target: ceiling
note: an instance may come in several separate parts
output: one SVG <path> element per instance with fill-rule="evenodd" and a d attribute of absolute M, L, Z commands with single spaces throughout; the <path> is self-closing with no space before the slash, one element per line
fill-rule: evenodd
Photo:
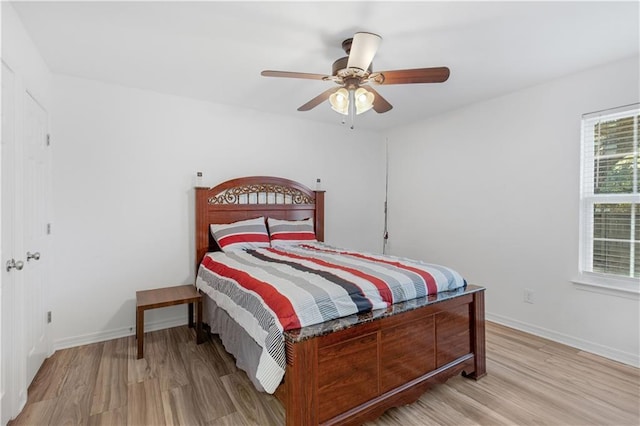
<path fill-rule="evenodd" d="M 13 2 L 15 9 L 52 72 L 219 103 L 340 125 L 341 116 L 331 110 L 327 102 L 308 112 L 297 112 L 297 108 L 335 83 L 321 81 L 262 77 L 259 72 L 265 69 L 330 74 L 333 61 L 345 55 L 340 43 L 358 31 L 375 32 L 384 39 L 373 62 L 374 71 L 428 67 L 449 66 L 452 74 L 446 83 L 382 86 L 376 88 L 395 108 L 381 115 L 371 111 L 356 117 L 356 128 L 381 131 L 599 65 L 640 54 L 640 3 L 636 1 L 620 2 L 483 2 L 479 1 L 421 2 L 266 2 L 56 2 L 41 2 Z"/>

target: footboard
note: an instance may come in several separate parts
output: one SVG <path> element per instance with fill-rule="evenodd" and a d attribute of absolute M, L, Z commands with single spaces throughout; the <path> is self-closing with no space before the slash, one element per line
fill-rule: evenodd
<path fill-rule="evenodd" d="M 287 336 L 287 367 L 284 381 L 277 393 L 286 408 L 286 425 L 308 425 L 359 424 L 378 417 L 389 408 L 414 402 L 432 385 L 446 381 L 450 377 L 461 373 L 476 380 L 486 374 L 484 335 L 484 288 L 469 286 L 462 293 L 454 297 L 424 301 L 422 306 L 405 306 L 403 312 L 363 321 L 340 330 L 306 338 L 299 336 Z"/>

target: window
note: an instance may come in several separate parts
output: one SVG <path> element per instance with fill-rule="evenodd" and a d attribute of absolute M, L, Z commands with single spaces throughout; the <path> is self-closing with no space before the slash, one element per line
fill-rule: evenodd
<path fill-rule="evenodd" d="M 580 272 L 603 274 L 611 277 L 630 278 L 637 283 L 640 276 L 640 168 L 639 160 L 640 104 L 633 105 L 584 115 L 582 121 L 581 215 L 580 256 Z"/>

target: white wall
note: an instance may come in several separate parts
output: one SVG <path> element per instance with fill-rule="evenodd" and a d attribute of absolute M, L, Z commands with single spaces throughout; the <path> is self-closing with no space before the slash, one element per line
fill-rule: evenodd
<path fill-rule="evenodd" d="M 578 290 L 570 281 L 577 276 L 578 261 L 580 141 L 580 120 L 583 113 L 639 102 L 639 62 L 637 56 L 444 114 L 392 132 L 389 136 L 390 176 L 389 249 L 394 254 L 426 259 L 457 268 L 470 282 L 487 287 L 487 318 L 635 365 L 640 365 L 639 297 L 602 294 Z M 534 304 L 525 304 L 522 299 L 525 287 L 534 291 Z"/>
<path fill-rule="evenodd" d="M 51 74 L 45 62 L 22 24 L 11 3 L 2 1 L 2 59 L 21 80 L 24 88 L 46 108 L 50 105 L 51 87 Z"/>
<path fill-rule="evenodd" d="M 252 175 L 270 175 L 286 177 L 314 187 L 316 177 L 320 177 L 326 190 L 326 242 L 337 245 L 380 252 L 383 217 L 385 148 L 383 138 L 375 134 L 272 115 L 59 75 L 54 78 L 54 112 L 52 125 L 54 208 L 53 235 L 56 254 L 53 276 L 55 295 L 53 310 L 54 344 L 59 348 L 129 334 L 135 322 L 135 290 L 193 283 L 195 274 L 193 185 L 196 171 L 203 171 L 205 184 L 213 185 L 231 178 Z M 146 312 L 148 330 L 186 321 L 186 308 L 182 306 Z"/>

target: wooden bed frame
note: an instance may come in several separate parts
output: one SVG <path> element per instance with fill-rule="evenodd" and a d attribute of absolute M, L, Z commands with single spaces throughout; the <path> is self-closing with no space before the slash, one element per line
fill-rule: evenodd
<path fill-rule="evenodd" d="M 414 402 L 431 386 L 461 373 L 466 377 L 478 379 L 486 374 L 485 349 L 484 287 L 468 286 L 454 297 L 442 298 L 428 296 L 419 307 L 372 320 L 368 320 L 314 337 L 302 339 L 293 331 L 285 333 L 287 364 L 284 380 L 275 393 L 285 407 L 287 425 L 357 425 L 380 416 L 389 408 Z M 219 250 L 209 231 L 210 223 L 226 223 L 262 216 L 280 219 L 297 220 L 313 217 L 317 239 L 324 242 L 324 191 L 313 191 L 299 183 L 283 178 L 259 176 L 233 179 L 211 188 L 196 188 L 196 260 L 198 266 L 206 252 Z"/>

